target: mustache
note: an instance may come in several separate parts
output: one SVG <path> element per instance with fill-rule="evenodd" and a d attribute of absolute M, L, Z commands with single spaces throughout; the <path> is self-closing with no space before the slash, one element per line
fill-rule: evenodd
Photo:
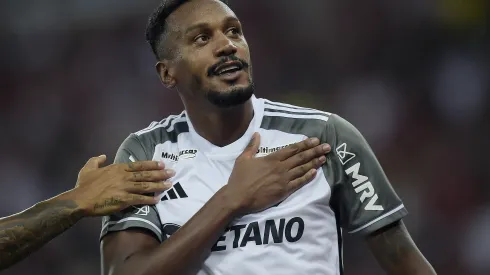
<path fill-rule="evenodd" d="M 237 61 L 241 63 L 243 67 L 243 69 L 245 69 L 249 68 L 249 64 L 246 61 L 235 56 L 227 56 L 225 57 L 221 57 L 219 61 L 215 64 L 210 67 L 207 72 L 207 76 L 209 77 L 214 75 L 217 68 L 227 62 L 232 61 Z"/>

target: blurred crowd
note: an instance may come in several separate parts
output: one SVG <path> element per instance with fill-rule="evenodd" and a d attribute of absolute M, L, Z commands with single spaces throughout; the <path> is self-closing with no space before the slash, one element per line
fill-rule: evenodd
<path fill-rule="evenodd" d="M 405 222 L 414 239 L 439 274 L 460 274 L 477 275 L 490 274 L 490 90 L 490 69 L 489 2 L 485 0 L 396 0 L 392 1 L 316 0 L 295 1 L 283 0 L 232 0 L 231 5 L 241 20 L 251 50 L 257 96 L 337 113 L 350 121 L 364 134 L 410 213 Z M 10 215 L 75 186 L 78 171 L 89 157 L 106 153 L 111 160 L 126 135 L 146 127 L 150 122 L 181 111 L 183 107 L 176 92 L 164 89 L 154 70 L 155 59 L 143 36 L 147 18 L 159 0 L 105 0 L 8 0 L 0 2 L 0 128 L 0 216 Z M 3 274 L 70 275 L 99 274 L 99 218 L 83 221 L 24 262 Z M 348 236 L 344 249 L 346 274 L 382 274 L 379 268 L 359 236 Z"/>

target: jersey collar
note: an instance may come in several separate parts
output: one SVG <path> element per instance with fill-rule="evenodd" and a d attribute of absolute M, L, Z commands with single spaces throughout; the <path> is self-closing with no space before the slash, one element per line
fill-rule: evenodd
<path fill-rule="evenodd" d="M 189 127 L 189 132 L 191 136 L 193 142 L 198 148 L 198 149 L 208 157 L 215 159 L 232 159 L 236 157 L 241 154 L 250 141 L 252 136 L 254 132 L 257 132 L 261 125 L 264 113 L 264 104 L 263 99 L 258 99 L 253 95 L 251 99 L 254 111 L 254 115 L 252 120 L 249 125 L 244 135 L 234 142 L 226 146 L 222 147 L 217 146 L 211 143 L 196 132 L 189 117 L 186 112 L 187 119 L 187 123 Z"/>

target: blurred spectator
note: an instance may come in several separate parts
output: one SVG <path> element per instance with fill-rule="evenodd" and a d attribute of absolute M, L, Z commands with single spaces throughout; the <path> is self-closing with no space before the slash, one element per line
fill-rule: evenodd
<path fill-rule="evenodd" d="M 405 221 L 417 243 L 440 274 L 490 274 L 489 167 L 490 141 L 489 69 L 488 0 L 343 1 L 310 0 L 301 2 L 276 0 L 260 1 L 234 0 L 231 4 L 242 21 L 251 50 L 258 96 L 326 110 L 345 117 L 360 129 L 372 146 L 392 183 L 412 214 Z M 79 0 L 8 0 L 0 2 L 0 74 L 0 122 L 2 128 L 0 166 L 0 216 L 11 214 L 73 186 L 79 169 L 89 156 L 105 153 L 111 157 L 127 135 L 182 109 L 177 93 L 162 88 L 154 69 L 154 58 L 144 39 L 145 20 L 159 0 L 115 0 L 111 1 Z M 96 274 L 99 269 L 99 220 L 84 222 L 5 274 Z M 380 270 L 359 239 L 348 238 L 345 247 L 345 274 L 379 274 Z"/>

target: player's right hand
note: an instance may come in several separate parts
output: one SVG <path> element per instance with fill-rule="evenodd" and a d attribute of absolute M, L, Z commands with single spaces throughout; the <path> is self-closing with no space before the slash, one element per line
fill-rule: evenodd
<path fill-rule="evenodd" d="M 158 198 L 151 195 L 145 195 L 164 191 L 171 187 L 171 183 L 164 181 L 171 177 L 173 172 L 169 170 L 164 170 L 164 165 L 162 162 L 150 161 L 142 161 L 123 164 L 114 164 L 104 167 L 100 167 L 106 161 L 106 156 L 103 156 L 91 158 L 80 171 L 75 188 L 67 192 L 87 216 L 96 216 L 107 215 L 124 209 L 132 205 L 152 205 L 158 203 Z"/>
<path fill-rule="evenodd" d="M 225 193 L 225 197 L 235 210 L 237 215 L 243 215 L 261 211 L 278 203 L 285 199 L 294 192 L 313 179 L 316 175 L 317 169 L 321 167 L 326 161 L 325 155 L 331 150 L 329 144 L 321 144 L 318 138 L 310 138 L 294 144 L 268 155 L 264 157 L 254 158 L 257 152 L 260 144 L 260 137 L 258 133 L 255 133 L 251 141 L 243 153 L 238 157 L 236 161 L 227 185 L 223 188 Z"/>

